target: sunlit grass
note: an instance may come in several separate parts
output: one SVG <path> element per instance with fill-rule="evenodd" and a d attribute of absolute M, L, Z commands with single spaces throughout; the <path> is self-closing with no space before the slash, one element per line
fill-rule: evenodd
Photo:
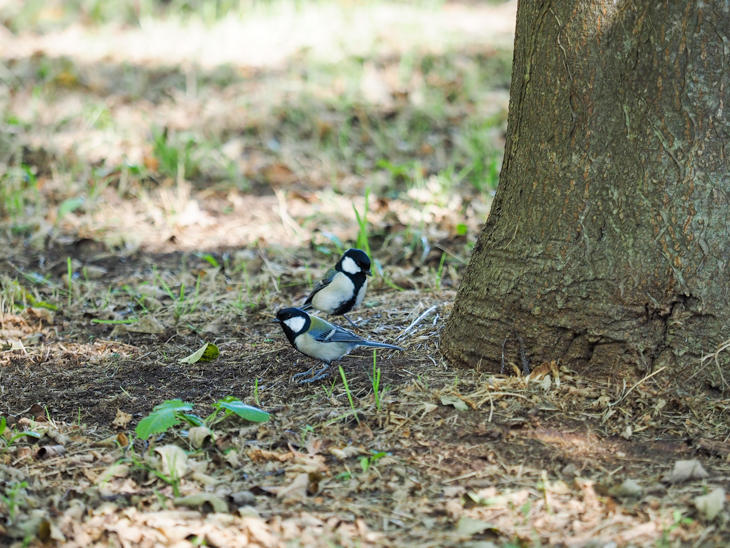
<path fill-rule="evenodd" d="M 508 5 L 448 5 L 439 3 L 253 2 L 121 2 L 114 11 L 98 1 L 0 4 L 0 12 L 17 34 L 5 36 L 3 85 L 11 93 L 0 96 L 5 122 L 0 128 L 1 217 L 14 232 L 35 235 L 47 223 L 64 232 L 88 234 L 112 246 L 164 248 L 172 237 L 185 248 L 248 244 L 262 238 L 304 244 L 320 230 L 352 244 L 358 235 L 352 202 L 362 209 L 366 187 L 370 189 L 369 218 L 375 242 L 382 242 L 383 203 L 388 203 L 397 223 L 416 228 L 429 240 L 436 225 L 469 226 L 455 235 L 474 235 L 487 210 L 497 181 L 505 128 L 513 9 Z"/>

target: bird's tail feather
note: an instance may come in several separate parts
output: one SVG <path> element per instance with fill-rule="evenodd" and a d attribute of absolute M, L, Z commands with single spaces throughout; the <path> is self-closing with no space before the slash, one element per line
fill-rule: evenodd
<path fill-rule="evenodd" d="M 311 302 L 306 302 L 300 306 L 299 307 L 301 310 L 306 311 L 312 309 L 312 305 Z"/>
<path fill-rule="evenodd" d="M 382 348 L 387 348 L 399 350 L 404 352 L 404 348 L 398 346 L 385 343 L 381 343 L 372 341 L 366 341 L 359 342 L 360 347 L 361 346 L 375 347 Z"/>

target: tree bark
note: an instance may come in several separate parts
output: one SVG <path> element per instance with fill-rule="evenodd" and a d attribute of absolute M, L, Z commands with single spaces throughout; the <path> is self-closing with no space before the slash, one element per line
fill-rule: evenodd
<path fill-rule="evenodd" d="M 521 348 L 532 365 L 555 359 L 587 374 L 620 375 L 666 367 L 682 378 L 703 378 L 724 389 L 730 379 L 730 349 L 718 353 L 718 361 L 701 359 L 730 338 L 730 280 L 727 267 L 730 256 L 730 111 L 730 8 L 726 0 L 621 2 L 611 0 L 521 1 L 518 7 L 506 150 L 498 189 L 489 217 L 476 245 L 440 343 L 451 363 L 500 369 L 503 359 L 521 365 Z"/>

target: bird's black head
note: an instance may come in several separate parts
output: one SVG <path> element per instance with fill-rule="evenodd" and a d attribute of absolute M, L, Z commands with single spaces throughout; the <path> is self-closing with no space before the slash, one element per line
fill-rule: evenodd
<path fill-rule="evenodd" d="M 290 342 L 298 335 L 308 330 L 310 326 L 311 322 L 309 315 L 301 309 L 293 307 L 281 309 L 276 313 L 276 318 L 274 321 L 279 322 L 283 330 Z"/>
<path fill-rule="evenodd" d="M 371 275 L 371 263 L 370 259 L 366 253 L 359 249 L 351 248 L 346 251 L 336 266 L 337 270 L 353 275 L 363 273 L 367 275 Z"/>

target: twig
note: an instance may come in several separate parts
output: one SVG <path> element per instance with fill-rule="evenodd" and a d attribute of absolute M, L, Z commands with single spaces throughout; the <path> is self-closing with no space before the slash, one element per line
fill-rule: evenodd
<path fill-rule="evenodd" d="M 285 193 L 280 189 L 275 189 L 274 193 L 278 203 L 278 212 L 283 226 L 289 229 L 295 236 L 299 237 L 302 233 L 302 229 L 290 215 L 289 216 Z"/>
<path fill-rule="evenodd" d="M 449 483 L 469 478 L 474 476 L 480 473 L 482 471 L 478 470 L 476 470 L 461 475 L 456 477 L 448 478 L 444 480 L 442 480 L 442 483 Z"/>
<path fill-rule="evenodd" d="M 609 407 L 613 407 L 622 401 L 636 388 L 641 384 L 650 378 L 656 375 L 668 367 L 663 365 L 662 367 L 651 373 L 638 381 L 626 392 L 616 401 L 608 404 Z"/>
<path fill-rule="evenodd" d="M 504 374 L 505 366 L 505 347 L 509 339 L 508 335 L 504 340 L 502 344 L 501 353 L 501 363 L 500 374 Z"/>
<path fill-rule="evenodd" d="M 271 264 L 268 260 L 263 252 L 259 250 L 259 254 L 266 268 L 270 275 L 276 291 L 278 294 L 279 290 L 279 287 L 275 272 Z"/>
<path fill-rule="evenodd" d="M 489 397 L 490 406 L 490 410 L 487 422 L 491 423 L 493 415 L 494 407 L 493 399 L 491 395 L 491 391 L 487 390 L 487 394 Z"/>
<path fill-rule="evenodd" d="M 438 305 L 433 305 L 416 318 L 402 333 L 395 338 L 396 341 L 404 337 L 419 323 L 429 315 L 438 309 Z"/>
<path fill-rule="evenodd" d="M 722 372 L 722 368 L 719 362 L 719 355 L 721 352 L 730 348 L 730 340 L 727 340 L 713 353 L 705 355 L 701 359 L 701 365 L 706 360 L 713 357 L 723 384 L 726 388 L 728 385 L 727 381 L 726 381 Z"/>
<path fill-rule="evenodd" d="M 530 398 L 521 394 L 513 392 L 509 392 L 499 391 L 495 392 L 487 391 L 488 398 L 482 398 L 479 402 L 475 404 L 479 409 L 487 399 L 492 400 L 492 396 L 510 396 L 514 397 L 521 398 L 527 401 L 532 401 Z"/>

